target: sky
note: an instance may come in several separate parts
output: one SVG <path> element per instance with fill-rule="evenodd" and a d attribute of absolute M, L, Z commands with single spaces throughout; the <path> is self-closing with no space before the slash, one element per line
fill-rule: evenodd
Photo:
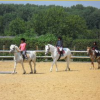
<path fill-rule="evenodd" d="M 70 7 L 77 4 L 82 4 L 82 5 L 87 7 L 88 6 L 92 6 L 98 8 L 100 8 L 100 1 L 0 1 L 0 5 L 1 3 L 8 4 L 12 3 L 17 4 L 27 4 L 27 3 L 39 5 L 58 5 L 66 7 Z"/>

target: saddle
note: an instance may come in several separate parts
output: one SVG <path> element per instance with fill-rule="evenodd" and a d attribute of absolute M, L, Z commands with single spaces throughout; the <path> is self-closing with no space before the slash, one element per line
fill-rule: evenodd
<path fill-rule="evenodd" d="M 22 50 L 21 53 L 21 54 L 24 60 L 27 60 L 28 56 L 27 57 L 27 53 L 26 51 L 24 55 Z"/>
<path fill-rule="evenodd" d="M 97 53 L 96 51 L 95 53 L 97 57 L 100 56 L 100 51 Z"/>
<path fill-rule="evenodd" d="M 64 55 L 65 51 L 64 52 L 63 48 L 61 52 L 59 47 L 57 47 L 57 50 L 60 55 L 58 59 L 58 60 Z"/>
<path fill-rule="evenodd" d="M 61 52 L 58 46 L 57 49 L 57 50 L 60 55 L 62 51 L 62 54 L 66 53 L 65 52 L 63 48 Z"/>

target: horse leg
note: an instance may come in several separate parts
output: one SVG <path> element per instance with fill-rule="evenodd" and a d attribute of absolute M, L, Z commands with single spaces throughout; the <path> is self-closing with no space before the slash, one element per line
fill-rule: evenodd
<path fill-rule="evenodd" d="M 89 68 L 92 69 L 93 68 L 94 70 L 94 63 L 92 59 L 91 62 L 92 66 Z"/>
<path fill-rule="evenodd" d="M 90 69 L 94 69 L 94 62 L 93 61 L 91 62 L 92 66 L 91 65 Z"/>
<path fill-rule="evenodd" d="M 100 69 L 100 63 L 98 63 L 98 69 Z"/>
<path fill-rule="evenodd" d="M 98 58 L 97 61 L 98 65 L 98 69 L 100 69 L 100 58 Z"/>
<path fill-rule="evenodd" d="M 34 63 L 34 75 L 36 72 L 36 61 L 32 62 Z"/>
<path fill-rule="evenodd" d="M 20 64 L 22 64 L 23 72 L 24 75 L 26 72 L 24 68 L 23 62 Z"/>
<path fill-rule="evenodd" d="M 29 63 L 31 71 L 30 74 L 33 74 L 33 71 L 31 61 Z"/>
<path fill-rule="evenodd" d="M 14 65 L 14 69 L 12 73 L 12 74 L 16 73 L 16 67 L 17 63 L 15 61 Z"/>
<path fill-rule="evenodd" d="M 57 60 L 53 60 L 52 67 L 51 65 L 50 72 L 52 72 L 53 67 L 56 61 Z"/>
<path fill-rule="evenodd" d="M 69 70 L 70 72 L 69 63 L 69 59 L 70 61 L 69 56 L 64 60 L 66 60 L 67 66 L 65 70 L 65 71 Z"/>
<path fill-rule="evenodd" d="M 56 72 L 58 72 L 57 62 L 55 62 L 56 68 Z"/>

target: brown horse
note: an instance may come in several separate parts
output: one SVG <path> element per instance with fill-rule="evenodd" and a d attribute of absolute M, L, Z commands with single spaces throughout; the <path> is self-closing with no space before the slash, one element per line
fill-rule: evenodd
<path fill-rule="evenodd" d="M 95 58 L 97 57 L 96 56 L 95 51 L 90 48 L 92 47 L 87 47 L 87 54 L 89 54 L 91 61 L 91 62 L 92 65 L 90 69 L 95 69 L 94 66 L 94 61 L 96 60 L 98 63 L 98 69 L 100 69 L 100 57 Z"/>

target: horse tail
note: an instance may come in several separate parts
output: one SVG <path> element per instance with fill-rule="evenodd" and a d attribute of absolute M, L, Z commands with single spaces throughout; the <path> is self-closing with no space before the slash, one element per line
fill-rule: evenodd
<path fill-rule="evenodd" d="M 32 55 L 33 55 L 32 59 L 34 60 L 31 61 L 36 61 L 36 51 L 32 51 Z"/>

